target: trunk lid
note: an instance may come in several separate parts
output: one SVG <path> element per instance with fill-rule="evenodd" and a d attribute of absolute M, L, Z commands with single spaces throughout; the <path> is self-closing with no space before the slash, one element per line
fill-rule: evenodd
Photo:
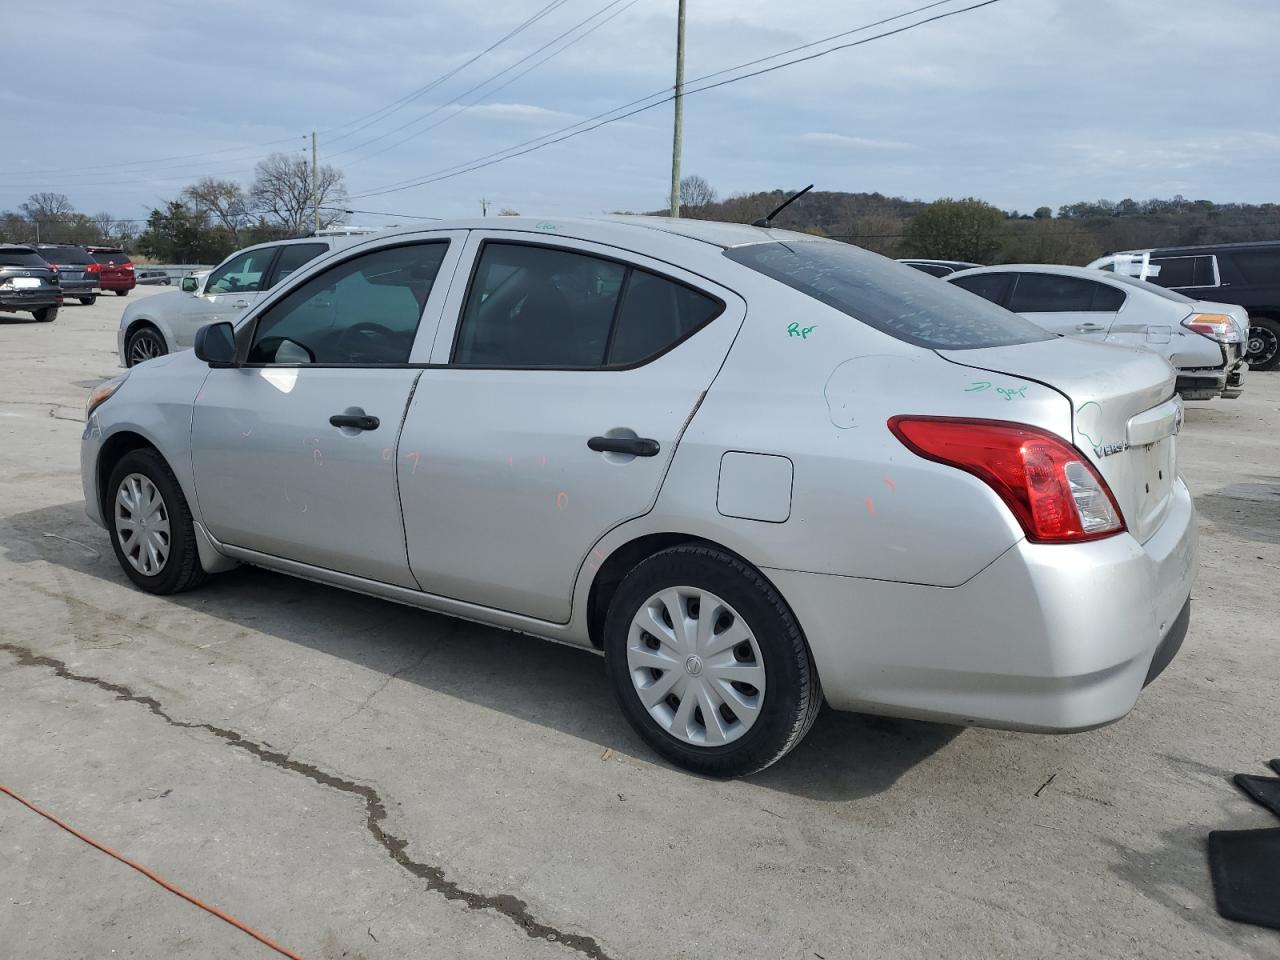
<path fill-rule="evenodd" d="M 1073 436 L 1069 437 L 1101 474 L 1115 497 L 1131 535 L 1144 543 L 1156 532 L 1170 507 L 1176 470 L 1176 436 L 1183 418 L 1181 402 L 1174 392 L 1176 373 L 1166 360 L 1154 352 L 1066 338 L 971 350 L 938 351 L 948 361 L 988 371 L 1036 380 L 1061 392 L 1071 403 Z"/>

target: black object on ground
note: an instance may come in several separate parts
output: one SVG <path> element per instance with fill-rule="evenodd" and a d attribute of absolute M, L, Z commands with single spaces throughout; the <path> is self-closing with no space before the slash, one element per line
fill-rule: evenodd
<path fill-rule="evenodd" d="M 1276 815 L 1280 817 L 1280 779 L 1268 777 L 1262 777 L 1243 774 L 1235 774 L 1234 783 L 1253 799 Z M 1277 897 L 1280 898 L 1280 890 L 1277 890 Z"/>
<path fill-rule="evenodd" d="M 1280 759 L 1271 759 L 1270 764 L 1273 769 L 1278 774 L 1280 774 Z"/>
<path fill-rule="evenodd" d="M 1209 862 L 1218 912 L 1226 918 L 1280 930 L 1280 828 L 1237 831 L 1212 831 L 1208 839 Z"/>

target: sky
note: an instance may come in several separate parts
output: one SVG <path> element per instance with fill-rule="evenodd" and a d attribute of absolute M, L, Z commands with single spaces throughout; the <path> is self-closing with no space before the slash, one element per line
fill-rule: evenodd
<path fill-rule="evenodd" d="M 65 193 L 81 211 L 138 219 L 204 174 L 250 182 L 255 161 L 274 150 L 307 151 L 317 130 L 320 160 L 343 169 L 357 223 L 385 224 L 407 216 L 478 216 L 483 202 L 534 216 L 664 208 L 671 178 L 671 102 L 531 153 L 409 189 L 380 190 L 457 168 L 673 86 L 677 0 L 364 0 L 134 0 L 113 7 L 63 0 L 52 25 L 48 9 L 25 3 L 5 10 L 5 78 L 0 84 L 0 209 L 14 208 L 38 189 Z M 1225 202 L 1280 202 L 1280 130 L 1274 96 L 1280 88 L 1280 4 L 1272 0 L 1001 0 L 988 6 L 685 98 L 683 172 L 704 177 L 721 195 L 806 186 L 919 198 L 975 196 L 1021 212 L 1083 200 L 1183 196 Z M 687 0 L 686 81 L 921 7 L 929 0 Z M 802 52 L 809 53 L 971 5 L 978 0 L 945 0 L 927 11 Z M 596 18 L 491 83 L 470 91 L 594 13 Z M 496 87 L 609 16 L 602 26 L 499 91 Z M 486 53 L 490 46 L 551 3 L 553 9 Z M 78 42 L 47 42 L 74 23 Z M 409 100 L 409 96 L 456 69 L 454 75 Z"/>

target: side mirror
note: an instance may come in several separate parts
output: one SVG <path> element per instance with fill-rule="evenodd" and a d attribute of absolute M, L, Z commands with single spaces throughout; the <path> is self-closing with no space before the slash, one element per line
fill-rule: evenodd
<path fill-rule="evenodd" d="M 233 327 L 229 322 L 223 321 L 201 327 L 196 334 L 194 344 L 194 351 L 197 358 L 205 362 L 212 368 L 225 368 L 235 366 L 236 346 Z"/>
<path fill-rule="evenodd" d="M 199 281 L 197 277 L 191 276 L 181 278 L 180 284 L 182 292 L 192 293 L 196 293 L 199 286 Z"/>

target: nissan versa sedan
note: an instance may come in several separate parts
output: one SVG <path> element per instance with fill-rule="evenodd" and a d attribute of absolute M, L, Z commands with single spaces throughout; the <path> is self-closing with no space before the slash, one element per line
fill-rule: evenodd
<path fill-rule="evenodd" d="M 1179 293 L 1121 275 L 1081 267 L 1029 264 L 1011 264 L 961 271 L 944 279 L 1020 314 L 1053 333 L 1149 349 L 1167 359 L 1177 370 L 1176 389 L 1185 401 L 1240 397 L 1247 368 L 1245 355 L 1249 318 L 1244 308 L 1228 304 L 1193 300 Z"/>
<path fill-rule="evenodd" d="M 801 741 L 825 700 L 832 708 L 1039 731 L 1080 731 L 1119 720 L 1176 652 L 1188 627 L 1197 545 L 1193 502 L 1177 473 L 1176 438 L 1183 416 L 1170 365 L 1152 352 L 1058 337 L 972 294 L 850 245 L 770 228 L 656 218 L 560 220 L 504 218 L 381 233 L 309 262 L 236 320 L 203 327 L 193 349 L 146 361 L 92 391 L 81 449 L 87 513 L 106 528 L 123 571 L 141 590 L 171 595 L 242 562 L 601 652 L 624 715 L 648 744 L 669 761 L 712 776 L 744 775 L 773 763 Z"/>

